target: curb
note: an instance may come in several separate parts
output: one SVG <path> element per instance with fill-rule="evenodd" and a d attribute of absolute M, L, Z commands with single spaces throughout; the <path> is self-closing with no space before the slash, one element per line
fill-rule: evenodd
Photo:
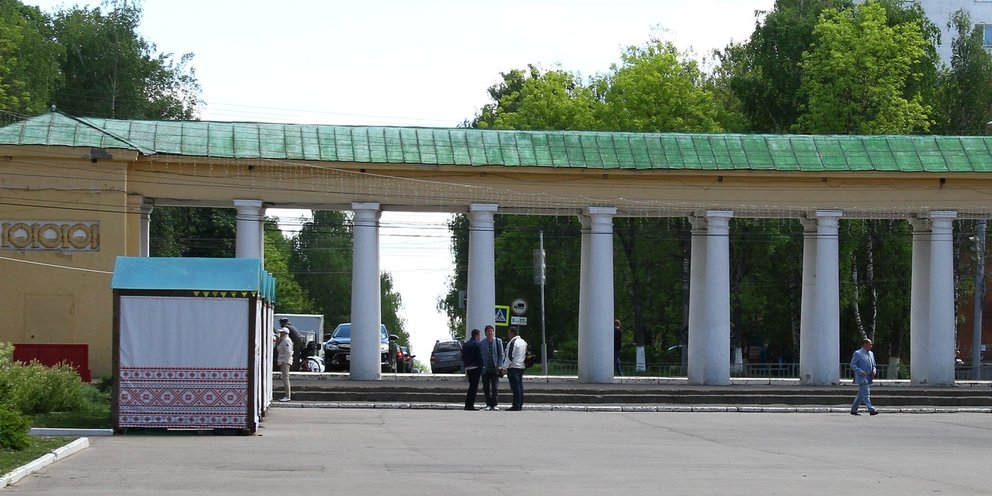
<path fill-rule="evenodd" d="M 537 404 L 524 406 L 524 410 L 533 411 L 607 412 L 648 412 L 673 413 L 850 413 L 850 407 L 804 406 L 719 406 L 709 405 L 701 406 L 679 405 L 582 405 Z M 269 407 L 280 408 L 329 408 L 352 409 L 398 409 L 463 410 L 464 403 L 414 403 L 380 402 L 288 402 L 286 403 L 272 403 Z M 879 413 L 890 414 L 936 414 L 969 413 L 992 414 L 992 407 L 897 407 L 895 408 L 878 408 Z"/>
<path fill-rule="evenodd" d="M 30 428 L 29 436 L 48 436 L 71 437 L 96 437 L 113 436 L 113 429 L 93 429 L 71 428 Z"/>
<path fill-rule="evenodd" d="M 25 477 L 39 471 L 57 461 L 67 457 L 90 446 L 88 438 L 82 437 L 62 447 L 56 449 L 23 466 L 17 468 L 10 472 L 0 477 L 0 490 L 16 483 Z"/>

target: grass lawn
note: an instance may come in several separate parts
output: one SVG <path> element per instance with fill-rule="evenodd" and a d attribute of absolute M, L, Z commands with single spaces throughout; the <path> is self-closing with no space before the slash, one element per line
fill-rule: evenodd
<path fill-rule="evenodd" d="M 57 448 L 65 446 L 77 438 L 71 437 L 52 437 L 32 436 L 29 438 L 30 444 L 26 449 L 18 451 L 0 448 L 0 475 L 9 473 L 15 469 L 32 461 L 52 451 Z"/>

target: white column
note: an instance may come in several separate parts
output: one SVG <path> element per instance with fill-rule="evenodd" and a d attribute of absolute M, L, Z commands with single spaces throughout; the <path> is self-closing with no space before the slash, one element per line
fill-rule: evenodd
<path fill-rule="evenodd" d="M 589 301 L 588 289 L 589 283 L 589 270 L 591 230 L 591 220 L 587 215 L 583 214 L 578 217 L 581 225 L 580 260 L 579 289 L 578 319 L 579 327 L 589 320 L 588 309 L 583 303 Z M 581 332 L 579 332 L 580 342 L 578 347 L 579 359 L 578 369 L 584 368 L 581 361 L 581 351 L 583 347 L 581 343 Z"/>
<path fill-rule="evenodd" d="M 580 383 L 610 383 L 613 379 L 613 352 L 614 288 L 613 253 L 613 229 L 612 220 L 617 210 L 612 207 L 588 207 L 585 212 L 589 221 L 588 243 L 583 242 L 583 250 L 588 246 L 588 255 L 582 254 L 582 269 L 579 307 L 586 310 L 580 314 L 578 353 L 578 378 Z"/>
<path fill-rule="evenodd" d="M 486 325 L 493 325 L 495 321 L 495 253 L 494 216 L 498 209 L 497 204 L 471 204 L 469 212 L 470 225 L 469 230 L 466 319 L 465 337 L 468 338 L 472 329 L 483 330 Z"/>
<path fill-rule="evenodd" d="M 835 385 L 839 383 L 840 376 L 839 331 L 839 221 L 843 212 L 835 210 L 820 210 L 815 213 L 817 228 L 816 240 L 815 283 L 811 326 L 812 334 L 810 341 L 815 348 L 811 351 L 813 363 L 809 366 L 809 377 L 805 384 L 810 385 Z"/>
<path fill-rule="evenodd" d="M 705 211 L 705 229 L 701 229 L 703 223 L 698 219 L 693 222 L 690 294 L 688 369 L 688 382 L 692 384 L 725 385 L 730 383 L 730 306 L 729 283 L 729 221 L 733 214 L 729 211 Z"/>
<path fill-rule="evenodd" d="M 804 228 L 804 236 L 800 328 L 800 383 L 805 384 L 810 383 L 813 375 L 816 349 L 814 336 L 815 336 L 813 316 L 814 303 L 816 299 L 815 291 L 817 223 L 813 220 L 803 217 L 800 221 Z"/>
<path fill-rule="evenodd" d="M 690 216 L 689 220 L 691 227 L 690 271 L 689 296 L 689 307 L 687 349 L 687 375 L 689 384 L 704 384 L 706 355 L 705 350 L 705 343 L 698 329 L 708 328 L 708 315 L 704 299 L 704 285 L 706 270 L 707 223 L 704 217 Z"/>
<path fill-rule="evenodd" d="M 153 201 L 145 199 L 142 202 L 140 206 L 139 221 L 139 257 L 146 257 L 150 256 L 150 215 L 154 207 Z"/>
<path fill-rule="evenodd" d="M 957 214 L 953 211 L 932 211 L 930 215 L 931 223 L 930 262 L 929 325 L 929 385 L 954 385 L 955 349 L 953 258 L 953 221 Z"/>
<path fill-rule="evenodd" d="M 353 203 L 353 272 L 351 310 L 351 325 L 350 379 L 355 380 L 379 380 L 381 373 L 381 343 L 380 339 L 381 309 L 379 234 L 379 218 L 381 214 L 379 203 Z"/>
<path fill-rule="evenodd" d="M 263 202 L 258 200 L 235 199 L 234 204 L 237 210 L 236 221 L 236 258 L 262 258 L 261 243 L 261 230 Z"/>
<path fill-rule="evenodd" d="M 930 219 L 919 217 L 913 217 L 908 220 L 913 228 L 910 332 L 910 368 L 911 382 L 916 385 L 923 385 L 928 383 L 930 379 L 929 364 L 930 360 L 929 339 L 929 317 L 931 260 L 930 249 Z"/>

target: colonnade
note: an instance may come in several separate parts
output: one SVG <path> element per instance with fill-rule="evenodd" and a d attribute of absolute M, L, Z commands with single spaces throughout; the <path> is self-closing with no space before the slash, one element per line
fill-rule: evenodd
<path fill-rule="evenodd" d="M 953 231 L 954 211 L 933 211 L 908 219 L 913 227 L 911 315 L 911 381 L 915 384 L 947 385 L 954 383 Z M 730 349 L 729 224 L 733 211 L 709 210 L 690 216 L 692 233 L 689 308 L 688 377 L 689 384 L 724 385 L 730 382 Z M 802 219 L 804 234 L 800 337 L 800 380 L 805 385 L 830 385 L 839 383 L 839 221 L 844 213 L 839 210 L 816 210 Z M 582 224 L 580 290 L 578 309 L 578 376 L 582 383 L 608 383 L 613 380 L 612 333 L 614 314 L 613 221 L 618 209 L 611 207 L 587 207 L 579 217 Z M 351 379 L 379 380 L 379 325 L 381 318 L 379 272 L 379 203 L 353 203 L 354 221 L 353 256 Z M 495 241 L 494 222 L 498 204 L 471 204 L 468 211 L 470 223 L 466 318 L 467 330 L 495 323 Z M 234 200 L 238 211 L 236 257 L 263 257 L 264 206 L 260 200 Z M 142 254 L 147 256 L 149 208 L 141 211 Z"/>

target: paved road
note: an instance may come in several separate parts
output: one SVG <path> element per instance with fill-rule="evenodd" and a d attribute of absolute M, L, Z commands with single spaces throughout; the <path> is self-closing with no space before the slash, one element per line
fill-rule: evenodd
<path fill-rule="evenodd" d="M 194 494 L 212 495 L 281 494 L 417 495 L 646 494 L 784 494 L 920 494 L 989 495 L 992 491 L 989 463 L 992 458 L 992 415 L 976 413 L 923 415 L 901 414 L 853 417 L 845 413 L 645 413 L 541 411 L 507 412 L 471 412 L 448 410 L 303 409 L 271 409 L 258 436 L 176 435 L 130 435 L 91 439 L 91 447 L 11 486 L 4 492 L 21 495 Z"/>

